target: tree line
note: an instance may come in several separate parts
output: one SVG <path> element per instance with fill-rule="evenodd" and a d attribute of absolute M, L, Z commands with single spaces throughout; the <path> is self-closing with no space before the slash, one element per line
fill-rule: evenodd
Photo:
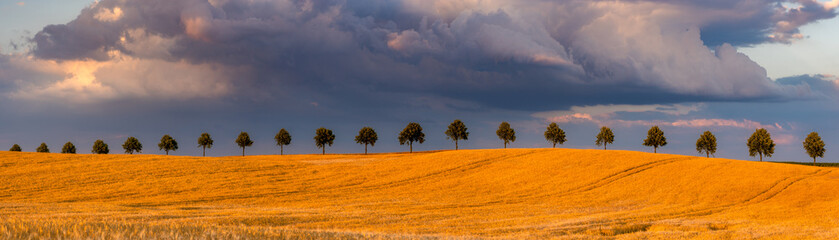
<path fill-rule="evenodd" d="M 749 155 L 753 157 L 758 156 L 761 162 L 764 157 L 771 157 L 774 153 L 775 144 L 767 130 L 759 127 L 750 137 L 747 141 Z M 418 123 L 411 122 L 399 133 L 398 138 L 400 145 L 408 145 L 410 154 L 413 152 L 413 143 L 422 144 L 425 140 L 423 129 Z M 818 157 L 824 157 L 825 144 L 817 132 L 811 132 L 803 142 L 803 147 L 815 163 Z M 455 143 L 455 150 L 459 150 L 459 141 L 468 139 L 469 135 L 468 128 L 461 120 L 455 119 L 448 127 L 444 134 Z M 699 136 L 696 142 L 696 150 L 700 153 L 705 153 L 708 158 L 715 153 L 717 149 L 716 137 L 710 131 L 706 131 Z M 656 154 L 659 147 L 667 146 L 667 141 L 663 131 L 657 126 L 652 126 L 648 131 L 647 138 L 643 140 L 642 146 L 652 147 Z M 325 155 L 326 147 L 334 144 L 335 136 L 332 130 L 322 127 L 315 130 L 314 143 Z M 373 147 L 378 140 L 378 136 L 373 128 L 365 126 L 359 130 L 358 134 L 355 138 L 355 142 L 364 146 L 366 155 L 368 152 L 368 145 Z M 543 136 L 555 148 L 557 143 L 561 145 L 567 141 L 565 132 L 555 123 L 549 123 Z M 503 143 L 504 148 L 516 140 L 516 132 L 508 122 L 502 122 L 495 133 Z M 614 143 L 615 135 L 609 127 L 603 126 L 595 137 L 595 146 L 603 146 L 605 151 L 607 145 Z M 122 147 L 127 154 L 142 153 L 143 146 L 138 139 L 132 136 L 127 138 Z M 168 155 L 170 151 L 178 150 L 178 142 L 168 134 L 162 137 L 158 145 L 159 150 L 163 151 Z M 284 151 L 284 146 L 290 145 L 292 140 L 291 134 L 283 127 L 274 137 L 277 146 L 279 146 L 281 155 Z M 213 147 L 214 141 L 208 132 L 200 135 L 197 141 L 198 147 L 202 148 L 202 156 L 206 156 L 206 150 Z M 245 156 L 245 149 L 254 143 L 247 132 L 241 132 L 234 141 L 242 150 L 242 156 Z M 94 142 L 91 152 L 95 154 L 109 154 L 109 145 L 100 139 Z M 61 153 L 76 153 L 76 146 L 71 142 L 67 142 L 62 148 Z M 35 152 L 50 153 L 49 147 L 42 142 Z M 9 151 L 23 151 L 18 144 L 14 144 Z"/>

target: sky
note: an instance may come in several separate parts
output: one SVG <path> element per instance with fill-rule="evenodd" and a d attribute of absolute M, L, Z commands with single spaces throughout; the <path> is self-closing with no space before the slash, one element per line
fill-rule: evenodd
<path fill-rule="evenodd" d="M 163 134 L 171 134 L 181 145 L 174 155 L 201 155 L 195 139 L 208 131 L 216 141 L 208 156 L 235 155 L 241 151 L 233 142 L 240 131 L 247 131 L 256 143 L 246 151 L 250 154 L 277 154 L 279 150 L 272 138 L 281 127 L 291 132 L 292 142 L 284 151 L 293 154 L 319 153 L 312 140 L 316 127 L 332 128 L 337 138 L 327 153 L 360 153 L 365 149 L 352 140 L 362 126 L 374 127 L 380 139 L 370 152 L 407 151 L 397 140 L 398 133 L 411 121 L 422 124 L 427 142 L 413 146 L 416 151 L 450 149 L 455 145 L 443 133 L 453 119 L 462 119 L 470 130 L 469 140 L 460 142 L 460 147 L 470 149 L 503 147 L 494 132 L 501 121 L 509 121 L 518 134 L 513 148 L 549 147 L 542 134 L 552 121 L 567 132 L 569 142 L 560 147 L 592 149 L 600 126 L 611 126 L 616 136 L 611 149 L 653 151 L 641 145 L 648 129 L 655 124 L 664 131 L 669 143 L 658 152 L 700 156 L 694 145 L 701 132 L 712 131 L 720 142 L 716 157 L 751 160 L 745 141 L 756 128 L 767 128 L 777 145 L 771 161 L 811 161 L 801 146 L 805 135 L 816 130 L 827 144 L 824 162 L 839 162 L 839 153 L 831 149 L 839 140 L 833 119 L 839 115 L 839 21 L 836 17 L 839 1 L 714 0 L 704 1 L 662 0 L 599 1 L 495 0 L 184 0 L 0 1 L 0 148 L 17 144 L 31 152 L 43 141 L 55 152 L 70 140 L 85 154 L 96 139 L 103 139 L 115 154 L 122 154 L 120 145 L 131 135 L 144 144 L 143 154 L 162 154 L 155 145 Z"/>

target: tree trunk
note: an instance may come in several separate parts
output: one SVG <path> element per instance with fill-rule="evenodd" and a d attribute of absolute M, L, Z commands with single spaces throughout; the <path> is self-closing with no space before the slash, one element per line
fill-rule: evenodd
<path fill-rule="evenodd" d="M 412 142 L 409 142 L 409 153 L 412 153 Z"/>
<path fill-rule="evenodd" d="M 365 144 L 365 155 L 369 154 L 368 153 L 367 146 L 369 144 Z"/>
<path fill-rule="evenodd" d="M 762 158 L 763 154 L 761 153 L 759 153 L 760 159 L 761 163 L 762 162 Z"/>
<path fill-rule="evenodd" d="M 816 164 L 816 157 L 813 157 L 814 160 L 813 165 L 814 167 Z"/>
<path fill-rule="evenodd" d="M 242 155 L 244 158 L 245 154 L 245 147 L 242 147 Z"/>
<path fill-rule="evenodd" d="M 203 148 L 202 152 L 202 156 L 207 156 L 205 155 L 206 151 L 206 146 L 202 146 Z"/>
<path fill-rule="evenodd" d="M 657 153 L 657 147 L 654 146 L 654 153 Z"/>
<path fill-rule="evenodd" d="M 554 149 L 556 147 L 556 143 L 554 141 L 553 146 Z"/>
<path fill-rule="evenodd" d="M 168 157 L 168 154 L 169 150 L 166 150 L 165 152 Z"/>
<path fill-rule="evenodd" d="M 283 145 L 279 145 L 281 146 L 281 155 L 283 155 L 284 149 L 283 150 Z"/>
<path fill-rule="evenodd" d="M 710 156 L 710 154 L 707 150 L 706 152 L 706 158 L 709 158 Z"/>
<path fill-rule="evenodd" d="M 504 149 L 506 149 L 507 143 L 508 142 L 504 141 Z"/>
<path fill-rule="evenodd" d="M 604 143 L 604 150 L 606 150 L 606 145 L 608 144 Z"/>
<path fill-rule="evenodd" d="M 325 155 L 325 146 L 326 148 L 325 144 L 322 148 L 322 155 Z"/>
<path fill-rule="evenodd" d="M 457 151 L 459 147 L 458 144 L 458 140 L 455 140 L 456 145 L 456 149 Z"/>

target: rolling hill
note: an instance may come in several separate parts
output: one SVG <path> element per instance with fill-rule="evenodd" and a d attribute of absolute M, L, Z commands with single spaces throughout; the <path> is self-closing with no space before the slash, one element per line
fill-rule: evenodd
<path fill-rule="evenodd" d="M 191 157 L 144 155 L 78 155 L 0 152 L 0 238 L 159 238 L 178 239 L 182 238 L 375 239 L 522 239 L 571 239 L 774 238 L 778 239 L 833 238 L 839 235 L 839 174 L 832 168 L 624 151 L 553 149 L 495 149 L 359 155 L 307 155 L 228 157 Z"/>

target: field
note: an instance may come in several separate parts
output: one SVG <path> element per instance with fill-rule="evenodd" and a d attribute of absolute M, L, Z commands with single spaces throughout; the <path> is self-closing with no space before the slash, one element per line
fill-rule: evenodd
<path fill-rule="evenodd" d="M 0 238 L 171 239 L 213 238 L 228 239 L 274 238 L 281 239 L 547 239 L 594 239 L 607 238 L 630 239 L 717 238 L 833 239 L 839 234 L 839 169 L 798 165 L 622 151 L 551 149 L 501 149 L 427 152 L 410 154 L 254 156 L 242 157 L 189 157 L 146 155 L 76 155 L 0 152 Z"/>

